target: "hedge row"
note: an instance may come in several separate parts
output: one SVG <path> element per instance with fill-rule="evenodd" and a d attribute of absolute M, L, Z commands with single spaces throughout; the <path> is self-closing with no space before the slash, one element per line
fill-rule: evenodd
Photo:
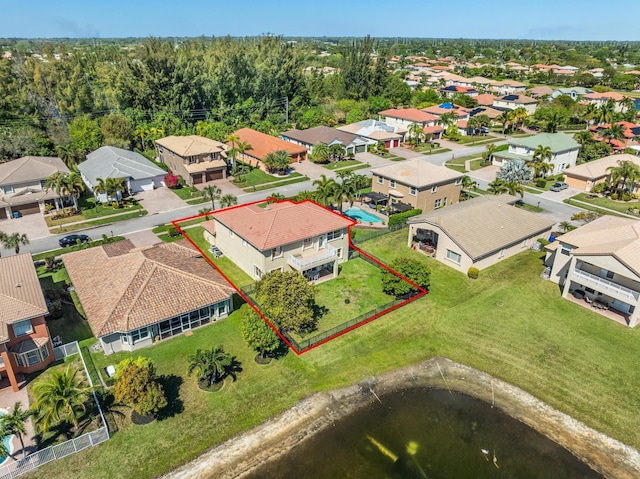
<path fill-rule="evenodd" d="M 422 209 L 413 209 L 402 213 L 398 213 L 390 216 L 388 224 L 391 226 L 402 223 L 406 222 L 408 218 L 418 215 L 422 213 Z"/>

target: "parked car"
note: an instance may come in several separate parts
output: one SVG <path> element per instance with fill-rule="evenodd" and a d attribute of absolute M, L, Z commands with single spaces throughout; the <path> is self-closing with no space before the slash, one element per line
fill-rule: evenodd
<path fill-rule="evenodd" d="M 79 234 L 73 234 L 64 237 L 59 240 L 60 247 L 65 247 L 72 246 L 78 244 L 78 242 L 82 243 L 86 243 L 90 241 L 90 239 L 87 235 Z"/>
<path fill-rule="evenodd" d="M 223 256 L 223 254 L 221 250 L 216 246 L 215 245 L 211 245 L 209 249 L 209 250 L 214 256 L 214 258 L 218 258 Z"/>
<path fill-rule="evenodd" d="M 568 184 L 567 184 L 563 182 L 556 182 L 551 186 L 550 191 L 557 192 L 561 191 L 568 188 Z"/>
<path fill-rule="evenodd" d="M 490 131 L 489 127 L 483 126 L 480 128 L 480 132 L 483 134 L 487 134 L 491 132 Z"/>
<path fill-rule="evenodd" d="M 537 125 L 532 125 L 528 126 L 528 128 L 529 130 L 538 132 L 540 129 L 541 128 Z"/>

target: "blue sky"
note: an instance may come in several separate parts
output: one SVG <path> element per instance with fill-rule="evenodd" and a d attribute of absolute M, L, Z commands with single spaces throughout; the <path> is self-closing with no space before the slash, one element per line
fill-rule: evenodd
<path fill-rule="evenodd" d="M 0 0 L 0 37 L 109 37 L 258 35 L 268 33 L 290 36 L 361 36 L 369 34 L 375 37 L 498 38 L 589 40 L 640 40 L 640 30 L 637 26 L 640 15 L 640 2 L 636 0 L 610 0 L 606 2 L 591 0 L 438 0 L 401 1 L 397 0 L 270 0 L 207 0 L 101 0 Z"/>

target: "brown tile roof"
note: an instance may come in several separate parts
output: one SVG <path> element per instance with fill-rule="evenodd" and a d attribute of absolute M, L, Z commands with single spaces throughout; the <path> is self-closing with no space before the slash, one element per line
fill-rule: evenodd
<path fill-rule="evenodd" d="M 416 216 L 410 219 L 410 223 L 419 225 L 424 223 L 438 226 L 474 260 L 481 259 L 532 236 L 550 230 L 553 225 L 554 221 L 538 214 L 529 212 L 511 205 L 515 202 L 516 198 L 509 195 L 485 195 L 479 197 Z"/>
<path fill-rule="evenodd" d="M 462 178 L 463 174 L 455 171 L 443 166 L 435 165 L 423 160 L 415 159 L 387 165 L 372 169 L 372 174 L 395 180 L 406 185 L 422 188 L 431 185 L 435 185 L 445 183 L 452 183 L 458 179 Z"/>
<path fill-rule="evenodd" d="M 279 138 L 268 135 L 249 128 L 243 128 L 233 133 L 242 141 L 249 143 L 252 148 L 245 153 L 250 156 L 262 160 L 270 153 L 281 150 L 285 150 L 292 155 L 302 154 L 307 152 L 307 148 L 283 140 Z"/>
<path fill-rule="evenodd" d="M 390 109 L 378 112 L 383 116 L 402 119 L 415 122 L 424 122 L 437 121 L 438 119 L 437 117 L 431 114 L 424 111 L 413 108 L 408 108 L 404 109 Z"/>
<path fill-rule="evenodd" d="M 583 98 L 589 100 L 594 100 L 603 99 L 605 100 L 612 99 L 616 101 L 621 101 L 626 97 L 620 93 L 614 92 L 604 92 L 602 93 L 592 93 L 584 95 Z"/>
<path fill-rule="evenodd" d="M 157 144 L 168 149 L 182 157 L 195 156 L 206 154 L 227 152 L 228 148 L 226 144 L 197 135 L 181 136 L 172 136 L 174 135 L 156 140 Z"/>
<path fill-rule="evenodd" d="M 420 111 L 426 112 L 430 114 L 435 115 L 438 120 L 441 115 L 448 113 L 452 113 L 459 118 L 464 117 L 468 115 L 469 111 L 461 107 L 453 108 L 442 108 L 438 105 L 434 105 L 423 109 Z"/>
<path fill-rule="evenodd" d="M 0 343 L 9 339 L 7 327 L 8 324 L 45 315 L 48 311 L 42 291 L 30 253 L 21 253 L 23 254 L 0 257 Z"/>
<path fill-rule="evenodd" d="M 295 203 L 287 200 L 271 204 L 266 208 L 262 208 L 256 205 L 245 206 L 214 212 L 214 220 L 222 224 L 250 243 L 260 251 L 264 251 L 279 246 L 289 244 L 293 242 L 353 225 L 354 221 L 307 200 L 299 203 Z"/>
<path fill-rule="evenodd" d="M 357 138 L 356 135 L 325 126 L 319 126 L 303 130 L 294 129 L 281 133 L 281 137 L 286 137 L 312 145 L 318 143 L 328 144 L 338 139 L 342 145 L 347 145 Z"/>
<path fill-rule="evenodd" d="M 53 174 L 59 172 L 68 174 L 69 170 L 60 158 L 54 157 L 27 156 L 0 164 L 0 185 L 9 185 L 44 179 Z"/>
<path fill-rule="evenodd" d="M 510 94 L 499 98 L 496 100 L 501 101 L 510 102 L 524 104 L 538 103 L 538 100 L 535 99 L 524 95 L 518 95 Z M 510 98 L 513 97 L 515 96 L 518 98 L 512 99 Z"/>
<path fill-rule="evenodd" d="M 629 154 L 619 154 L 604 157 L 600 159 L 581 164 L 564 170 L 564 173 L 569 176 L 575 176 L 586 179 L 595 180 L 609 176 L 610 172 L 606 169 L 610 167 L 618 167 L 618 161 L 629 161 L 639 166 L 640 166 L 640 157 Z"/>
<path fill-rule="evenodd" d="M 63 260 L 95 335 L 99 337 L 116 332 L 131 331 L 229 298 L 235 291 L 215 269 L 210 266 L 185 239 L 175 243 L 163 243 L 149 247 L 133 248 L 133 244 L 124 241 L 116 247 L 112 244 L 62 255 Z"/>
<path fill-rule="evenodd" d="M 490 106 L 492 106 L 494 101 L 497 98 L 493 95 L 489 94 L 481 94 L 475 97 L 479 105 Z"/>
<path fill-rule="evenodd" d="M 551 95 L 553 93 L 553 89 L 551 87 L 547 86 L 537 86 L 539 87 L 530 88 L 529 93 L 532 97 L 539 97 Z"/>
<path fill-rule="evenodd" d="M 570 232 L 560 236 L 555 240 L 575 247 L 570 253 L 574 255 L 610 255 L 616 258 L 640 276 L 640 221 L 633 219 L 605 215 Z"/>

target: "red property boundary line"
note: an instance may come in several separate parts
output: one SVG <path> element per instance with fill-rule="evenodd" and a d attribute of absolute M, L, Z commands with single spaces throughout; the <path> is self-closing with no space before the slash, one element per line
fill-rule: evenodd
<path fill-rule="evenodd" d="M 307 348 L 299 350 L 279 331 L 242 290 L 231 281 L 228 277 L 194 241 L 185 233 L 184 229 L 180 227 L 180 223 L 206 216 L 214 216 L 218 212 L 242 208 L 267 202 L 275 203 L 286 202 L 296 204 L 311 203 L 339 216 L 344 216 L 311 200 L 296 202 L 289 200 L 276 200 L 270 198 L 240 205 L 236 205 L 212 212 L 204 213 L 176 220 L 171 222 L 180 232 L 205 259 L 236 291 L 242 298 L 274 331 L 296 355 L 300 355 L 341 336 L 374 320 L 406 305 L 428 294 L 426 290 L 353 244 L 351 240 L 351 227 L 355 225 L 355 220 L 348 226 L 349 242 L 349 247 L 370 260 L 408 283 L 418 290 L 417 294 L 368 318 L 363 320 L 358 323 L 332 335 Z"/>

